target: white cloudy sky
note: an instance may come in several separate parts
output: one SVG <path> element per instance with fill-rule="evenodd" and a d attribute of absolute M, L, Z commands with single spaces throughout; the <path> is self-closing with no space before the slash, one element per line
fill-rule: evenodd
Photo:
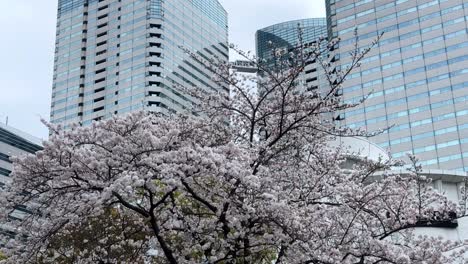
<path fill-rule="evenodd" d="M 49 118 L 54 53 L 56 13 L 57 0 L 0 0 L 0 122 L 4 122 L 8 115 L 10 125 L 41 138 L 47 138 L 47 129 L 40 123 L 40 118 Z M 245 50 L 254 50 L 254 35 L 256 30 L 273 24 L 295 19 L 325 16 L 324 0 L 220 0 L 229 14 L 230 42 L 235 43 Z"/>

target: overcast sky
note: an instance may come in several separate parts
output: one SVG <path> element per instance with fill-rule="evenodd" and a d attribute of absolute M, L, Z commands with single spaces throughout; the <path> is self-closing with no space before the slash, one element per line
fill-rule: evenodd
<path fill-rule="evenodd" d="M 7 115 L 9 119 L 9 125 L 41 138 L 47 138 L 47 129 L 40 123 L 40 118 L 49 119 L 54 53 L 56 13 L 57 0 L 0 0 L 0 122 L 5 122 Z M 296 19 L 325 16 L 324 0 L 220 0 L 229 14 L 229 41 L 234 43 L 244 50 L 254 50 L 254 35 L 256 30 L 273 24 Z"/>

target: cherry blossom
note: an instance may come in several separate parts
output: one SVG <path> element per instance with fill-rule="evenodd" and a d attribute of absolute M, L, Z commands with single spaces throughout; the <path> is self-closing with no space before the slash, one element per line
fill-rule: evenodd
<path fill-rule="evenodd" d="M 331 67 L 325 52 L 335 46 L 337 41 L 321 42 L 309 45 L 299 43 L 299 47 L 278 59 L 275 69 L 269 69 L 264 62 L 247 53 L 239 53 L 256 65 L 262 73 L 259 77 L 244 77 L 230 70 L 229 65 L 216 59 L 208 60 L 191 55 L 214 72 L 215 80 L 231 85 L 231 94 L 195 87 L 175 87 L 195 102 L 190 112 L 170 116 L 144 111 L 118 116 L 83 127 L 76 125 L 66 130 L 58 125 L 50 125 L 51 137 L 38 154 L 15 158 L 12 180 L 0 193 L 0 225 L 11 227 L 17 234 L 15 238 L 3 237 L 8 258 L 1 263 L 313 263 L 319 264 L 358 263 L 421 263 L 440 264 L 453 262 L 464 252 L 459 244 L 435 238 L 414 236 L 413 229 L 419 226 L 429 226 L 435 214 L 441 219 L 452 219 L 457 207 L 433 190 L 417 169 L 407 177 L 384 173 L 399 162 L 362 160 L 351 169 L 341 166 L 347 157 L 345 149 L 328 147 L 328 143 L 336 137 L 373 135 L 365 131 L 355 131 L 338 125 L 332 118 L 339 112 L 354 106 L 342 103 L 338 94 L 347 76 L 370 49 L 355 50 L 352 66 L 341 71 Z M 298 81 L 306 64 L 314 60 L 324 67 L 329 86 L 325 90 L 313 89 Z M 22 219 L 8 217 L 18 205 L 23 205 L 31 213 Z M 384 172 L 379 179 L 372 177 L 376 171 Z M 258 89 L 252 89 L 252 80 L 257 84 Z"/>

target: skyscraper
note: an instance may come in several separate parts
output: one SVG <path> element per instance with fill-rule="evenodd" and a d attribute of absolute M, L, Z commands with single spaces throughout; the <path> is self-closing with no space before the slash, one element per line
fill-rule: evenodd
<path fill-rule="evenodd" d="M 256 51 L 257 57 L 266 61 L 266 65 L 271 69 L 275 68 L 275 62 L 273 56 L 274 49 L 282 49 L 286 55 L 297 47 L 299 43 L 299 27 L 302 32 L 302 40 L 304 44 L 315 42 L 321 37 L 327 37 L 327 24 L 325 18 L 310 18 L 308 19 L 294 20 L 272 25 L 262 29 L 257 30 L 255 38 L 256 38 Z M 303 77 L 302 76 L 304 82 L 308 87 L 317 88 L 324 85 L 325 80 L 320 80 L 320 70 L 315 63 L 306 66 Z"/>
<path fill-rule="evenodd" d="M 74 122 L 80 122 L 84 125 L 114 115 L 145 108 L 149 110 L 167 113 L 182 111 L 190 106 L 188 99 L 173 89 L 175 85 L 190 87 L 194 86 L 228 91 L 227 85 L 222 87 L 212 81 L 210 72 L 183 52 L 180 46 L 189 49 L 204 58 L 217 57 L 228 62 L 228 52 L 227 13 L 217 0 L 173 0 L 169 1 L 157 0 L 59 0 L 54 75 L 51 112 L 51 122 L 67 125 Z"/>
<path fill-rule="evenodd" d="M 360 127 L 372 131 L 392 126 L 388 131 L 371 139 L 382 147 L 389 148 L 395 158 L 403 158 L 407 152 L 418 156 L 425 168 L 451 169 L 468 171 L 468 70 L 467 65 L 468 51 L 468 0 L 326 0 L 330 37 L 339 37 L 341 41 L 335 55 L 339 62 L 340 67 L 345 68 L 351 61 L 350 51 L 354 49 L 355 38 L 353 32 L 357 28 L 359 46 L 363 48 L 368 46 L 380 33 L 384 32 L 382 39 L 363 61 L 362 66 L 353 72 L 343 86 L 343 97 L 345 102 L 356 102 L 370 93 L 368 100 L 363 104 L 344 113 L 344 123 L 351 127 Z"/>

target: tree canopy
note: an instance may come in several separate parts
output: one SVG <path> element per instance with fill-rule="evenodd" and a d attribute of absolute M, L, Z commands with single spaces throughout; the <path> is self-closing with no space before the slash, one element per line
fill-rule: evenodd
<path fill-rule="evenodd" d="M 411 230 L 423 220 L 430 219 L 436 211 L 443 219 L 458 209 L 445 198 L 433 191 L 416 172 L 407 177 L 389 174 L 379 180 L 371 178 L 375 172 L 388 170 L 395 162 L 363 160 L 351 170 L 340 166 L 347 158 L 345 148 L 329 148 L 328 142 L 337 136 L 364 135 L 365 132 L 338 126 L 330 117 L 354 105 L 344 104 L 338 96 L 341 84 L 369 49 L 355 51 L 352 66 L 342 70 L 331 68 L 323 51 L 324 43 L 318 42 L 291 52 L 287 61 L 277 60 L 281 70 L 266 70 L 262 61 L 247 54 L 241 53 L 266 74 L 256 79 L 259 89 L 252 89 L 248 78 L 229 71 L 229 65 L 215 60 L 207 61 L 197 57 L 198 62 L 213 70 L 219 82 L 228 82 L 232 89 L 229 95 L 201 88 L 177 87 L 196 103 L 190 114 L 165 115 L 144 111 L 118 116 L 83 127 L 76 125 L 64 130 L 60 125 L 50 125 L 51 137 L 37 154 L 15 158 L 12 180 L 0 193 L 0 224 L 15 227 L 16 239 L 5 239 L 7 257 L 6 263 L 203 263 L 314 263 L 318 264 L 351 263 L 448 263 L 457 257 L 453 250 L 460 245 L 437 238 L 416 237 Z M 313 60 L 324 67 L 329 86 L 327 90 L 313 89 L 301 82 L 305 66 Z M 12 219 L 9 215 L 21 203 L 32 213 L 22 219 Z M 332 42 L 325 45 L 328 50 L 337 43 Z"/>

